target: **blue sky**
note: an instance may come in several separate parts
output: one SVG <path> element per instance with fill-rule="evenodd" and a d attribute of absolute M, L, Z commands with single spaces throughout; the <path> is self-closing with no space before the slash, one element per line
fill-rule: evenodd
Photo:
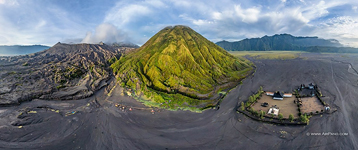
<path fill-rule="evenodd" d="M 221 40 L 236 41 L 246 38 L 251 38 L 284 33 L 300 36 L 316 36 L 327 39 L 338 39 L 343 45 L 358 47 L 358 0 L 352 0 L 247 0 L 243 1 L 233 0 L 130 0 L 46 0 L 0 0 L 0 45 L 10 45 L 19 44 L 23 45 L 42 44 L 51 46 L 58 42 L 75 43 L 97 43 L 101 41 L 113 42 L 128 41 L 140 45 L 144 44 L 148 39 L 164 27 L 171 25 L 185 25 L 189 26 L 210 40 L 216 42 Z"/>

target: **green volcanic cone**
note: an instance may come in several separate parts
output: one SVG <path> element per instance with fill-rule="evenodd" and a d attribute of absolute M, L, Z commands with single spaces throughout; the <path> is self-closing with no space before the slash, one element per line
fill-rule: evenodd
<path fill-rule="evenodd" d="M 217 93 L 218 91 L 231 88 L 252 71 L 252 65 L 250 62 L 238 59 L 228 53 L 223 49 L 205 38 L 190 28 L 185 26 L 177 26 L 173 27 L 167 27 L 163 29 L 151 38 L 141 47 L 135 51 L 121 58 L 112 65 L 113 70 L 122 86 L 127 87 L 135 91 L 138 96 L 143 94 L 152 101 L 163 106 L 172 108 L 181 107 L 190 107 L 199 105 L 202 107 L 210 103 L 213 104 L 220 98 Z"/>

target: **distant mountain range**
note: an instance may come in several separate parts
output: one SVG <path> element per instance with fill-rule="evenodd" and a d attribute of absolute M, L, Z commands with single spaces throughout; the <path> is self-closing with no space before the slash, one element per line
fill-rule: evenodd
<path fill-rule="evenodd" d="M 50 48 L 49 46 L 39 45 L 0 45 L 0 56 L 10 56 L 23 55 L 30 54 L 42 51 Z M 105 43 L 115 48 L 120 48 L 124 47 L 131 48 L 139 48 L 139 46 L 135 44 L 127 42 L 117 42 L 113 43 Z"/>
<path fill-rule="evenodd" d="M 358 52 L 358 48 L 342 47 L 344 46 L 338 42 L 340 41 L 333 39 L 323 39 L 316 37 L 296 37 L 289 34 L 278 34 L 271 36 L 266 36 L 259 38 L 244 39 L 244 40 L 234 42 L 222 41 L 215 43 L 226 50 L 231 51 L 271 51 L 276 50 L 295 51 L 299 51 L 322 52 Z"/>
<path fill-rule="evenodd" d="M 50 48 L 49 46 L 39 45 L 12 45 L 10 46 L 0 46 L 0 56 L 7 56 L 22 55 L 34 53 Z"/>

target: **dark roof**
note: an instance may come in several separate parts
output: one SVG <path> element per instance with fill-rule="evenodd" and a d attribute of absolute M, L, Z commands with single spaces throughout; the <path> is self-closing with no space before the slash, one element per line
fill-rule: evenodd
<path fill-rule="evenodd" d="M 276 91 L 273 96 L 273 97 L 282 98 L 283 98 L 283 94 L 281 92 L 277 91 Z"/>

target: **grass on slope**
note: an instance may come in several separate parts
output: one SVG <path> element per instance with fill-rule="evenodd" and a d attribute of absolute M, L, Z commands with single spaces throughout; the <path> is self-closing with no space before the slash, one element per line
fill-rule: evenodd
<path fill-rule="evenodd" d="M 301 53 L 305 53 L 301 51 L 230 51 L 228 52 L 236 57 L 241 57 L 246 56 L 251 57 L 257 59 L 278 59 L 283 60 L 290 59 L 294 59 L 299 57 Z"/>
<path fill-rule="evenodd" d="M 252 69 L 252 64 L 248 61 L 242 61 L 236 58 L 215 44 L 209 41 L 188 27 L 177 26 L 173 28 L 166 28 L 162 30 L 155 35 L 139 49 L 121 58 L 111 66 L 113 69 L 122 85 L 136 91 L 136 95 L 144 94 L 149 99 L 154 102 L 172 108 L 179 107 L 196 106 L 200 105 L 199 99 L 209 99 L 219 90 L 221 85 L 231 82 L 236 82 L 244 78 Z"/>

